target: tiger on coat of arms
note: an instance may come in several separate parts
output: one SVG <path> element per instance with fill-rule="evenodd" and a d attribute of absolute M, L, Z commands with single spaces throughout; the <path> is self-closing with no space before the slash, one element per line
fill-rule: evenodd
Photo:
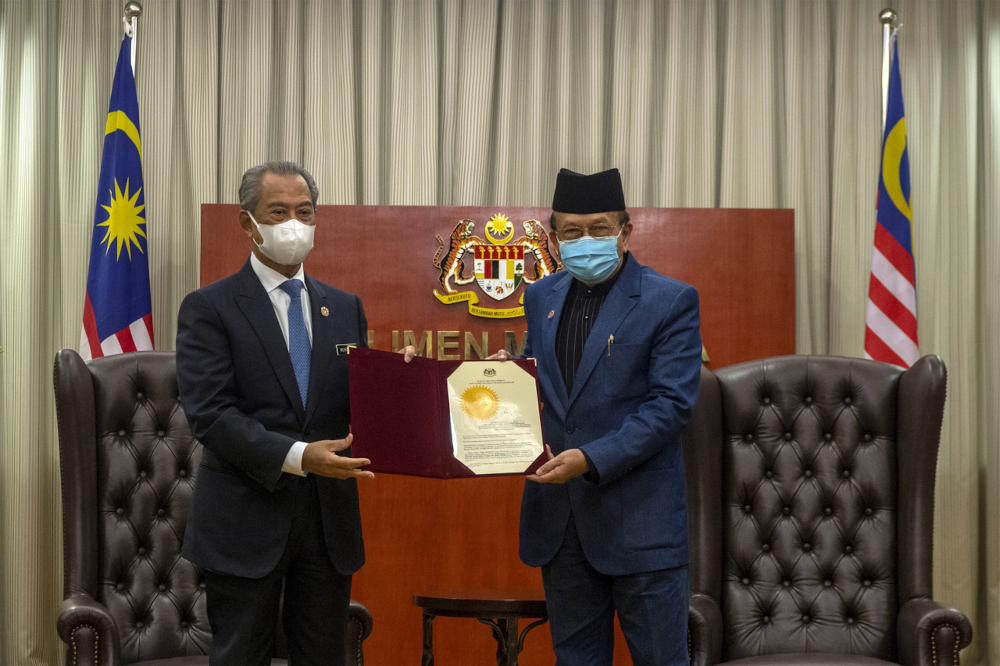
<path fill-rule="evenodd" d="M 518 239 L 513 242 L 527 246 L 535 259 L 534 278 L 529 278 L 526 274 L 523 278 L 525 282 L 531 283 L 557 271 L 561 266 L 551 255 L 548 249 L 548 237 L 541 223 L 536 220 L 526 220 L 523 224 L 526 236 Z"/>
<path fill-rule="evenodd" d="M 440 257 L 445 246 L 443 239 L 440 235 L 436 235 L 439 247 L 433 258 L 433 265 L 441 270 L 439 281 L 446 294 L 456 292 L 449 284 L 449 279 L 454 278 L 456 285 L 462 285 L 470 283 L 475 279 L 474 275 L 468 278 L 464 277 L 465 266 L 463 260 L 464 255 L 478 244 L 485 243 L 482 239 L 474 235 L 475 221 L 464 219 L 457 224 L 450 237 L 450 244 L 444 258 Z"/>

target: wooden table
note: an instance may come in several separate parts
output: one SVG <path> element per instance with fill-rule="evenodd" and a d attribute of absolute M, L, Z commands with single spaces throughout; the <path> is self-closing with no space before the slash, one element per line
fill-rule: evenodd
<path fill-rule="evenodd" d="M 450 590 L 414 595 L 413 604 L 423 609 L 423 649 L 422 666 L 434 666 L 432 621 L 437 616 L 474 618 L 491 627 L 498 646 L 496 655 L 498 666 L 516 666 L 518 656 L 522 649 L 526 635 L 532 628 L 547 622 L 547 612 L 543 592 L 535 590 L 515 590 L 477 589 L 473 590 Z M 526 627 L 519 635 L 517 621 L 522 618 L 541 618 Z"/>

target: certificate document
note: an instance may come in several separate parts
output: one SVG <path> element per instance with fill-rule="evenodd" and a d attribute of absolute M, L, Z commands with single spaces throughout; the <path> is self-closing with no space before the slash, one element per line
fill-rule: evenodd
<path fill-rule="evenodd" d="M 490 361 L 486 362 L 463 362 L 447 379 L 453 452 L 456 459 L 477 474 L 523 473 L 544 450 L 535 378 L 516 364 L 509 362 Z"/>
<path fill-rule="evenodd" d="M 509 474 L 530 474 L 545 462 L 543 430 L 536 364 L 533 359 L 517 359 L 504 362 L 444 360 L 417 357 L 405 364 L 402 354 L 352 347 L 348 356 L 352 443 L 352 456 L 370 459 L 372 472 L 436 478 L 464 478 Z"/>

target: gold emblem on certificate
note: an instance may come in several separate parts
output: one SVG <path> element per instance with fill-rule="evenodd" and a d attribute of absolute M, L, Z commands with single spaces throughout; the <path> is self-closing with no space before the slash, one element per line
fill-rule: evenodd
<path fill-rule="evenodd" d="M 461 397 L 461 406 L 464 413 L 471 418 L 476 420 L 485 421 L 491 418 L 496 414 L 499 404 L 498 396 L 492 389 L 477 384 L 465 390 Z"/>
<path fill-rule="evenodd" d="M 536 381 L 530 374 L 515 364 L 491 361 L 463 363 L 447 378 L 454 457 L 477 474 L 523 473 L 543 451 L 541 426 Z"/>

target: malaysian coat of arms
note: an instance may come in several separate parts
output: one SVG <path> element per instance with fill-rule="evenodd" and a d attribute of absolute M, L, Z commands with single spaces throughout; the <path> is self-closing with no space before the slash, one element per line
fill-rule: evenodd
<path fill-rule="evenodd" d="M 522 283 L 530 284 L 558 270 L 562 266 L 549 252 L 547 235 L 540 221 L 532 219 L 522 223 L 525 235 L 514 239 L 514 223 L 504 214 L 496 214 L 486 224 L 483 239 L 475 235 L 475 222 L 469 219 L 459 221 L 447 242 L 440 235 L 436 236 L 439 246 L 433 258 L 433 265 L 440 270 L 439 289 L 434 290 L 435 297 L 444 304 L 467 302 L 470 315 L 489 318 L 510 318 L 524 316 L 523 292 L 516 307 L 489 308 L 479 305 L 479 295 L 475 287 L 462 291 L 457 288 L 475 284 L 481 293 L 499 302 L 511 297 Z"/>

